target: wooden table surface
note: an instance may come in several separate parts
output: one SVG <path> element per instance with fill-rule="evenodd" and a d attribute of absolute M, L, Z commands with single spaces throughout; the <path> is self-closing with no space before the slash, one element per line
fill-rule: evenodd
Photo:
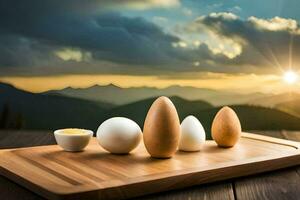
<path fill-rule="evenodd" d="M 237 199 L 247 200 L 262 199 L 285 199 L 289 200 L 294 199 L 300 199 L 300 166 L 251 176 L 234 179 L 222 182 L 196 186 L 180 190 L 161 193 L 137 198 L 138 199 L 149 199 L 180 200 L 185 199 L 189 200 L 214 199 L 230 200 Z M 48 131 L 0 131 L 0 149 L 52 144 L 56 144 L 52 133 Z M 39 199 L 43 199 L 43 198 L 20 186 L 1 176 L 0 177 L 0 193 L 1 199 L 7 199 L 11 200 L 18 199 L 26 200 Z M 270 136 L 298 141 L 300 141 L 300 132 L 280 131 L 272 131 L 266 132 L 254 131 L 257 133 Z"/>

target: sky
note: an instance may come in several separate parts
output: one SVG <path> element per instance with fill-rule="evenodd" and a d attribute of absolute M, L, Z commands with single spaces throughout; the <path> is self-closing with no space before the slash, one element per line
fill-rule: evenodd
<path fill-rule="evenodd" d="M 242 92 L 255 92 L 278 93 L 288 90 L 297 90 L 300 86 L 298 82 L 291 84 L 283 81 L 282 76 L 288 70 L 299 72 L 300 58 L 299 54 L 300 50 L 300 1 L 296 0 L 180 0 L 45 0 L 0 0 L 0 81 L 7 82 L 26 90 L 34 92 L 41 92 L 53 89 L 61 89 L 68 86 L 77 87 L 87 87 L 97 84 L 102 85 L 112 83 L 122 87 L 148 86 L 161 88 L 173 85 L 189 86 L 222 90 L 232 90 Z"/>

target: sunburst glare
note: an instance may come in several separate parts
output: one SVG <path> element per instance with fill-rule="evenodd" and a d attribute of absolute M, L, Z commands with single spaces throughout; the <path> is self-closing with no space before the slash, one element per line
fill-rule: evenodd
<path fill-rule="evenodd" d="M 298 74 L 296 72 L 289 70 L 290 71 L 286 71 L 283 76 L 283 79 L 286 83 L 291 84 L 295 84 L 297 82 L 298 78 Z"/>

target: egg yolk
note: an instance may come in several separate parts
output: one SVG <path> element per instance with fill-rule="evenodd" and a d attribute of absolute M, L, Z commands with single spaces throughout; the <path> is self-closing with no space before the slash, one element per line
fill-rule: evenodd
<path fill-rule="evenodd" d="M 63 129 L 62 133 L 65 134 L 85 134 L 85 131 L 83 129 L 71 128 L 66 128 L 68 129 Z"/>

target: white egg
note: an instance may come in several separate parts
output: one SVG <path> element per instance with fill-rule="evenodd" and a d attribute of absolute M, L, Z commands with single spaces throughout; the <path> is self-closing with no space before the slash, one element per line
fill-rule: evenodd
<path fill-rule="evenodd" d="M 201 150 L 202 147 L 205 142 L 206 138 L 205 131 L 199 120 L 195 117 L 191 115 L 190 115 L 183 120 L 181 124 L 181 133 L 179 145 L 179 150 L 186 151 L 197 151 Z"/>
<path fill-rule="evenodd" d="M 97 131 L 97 139 L 100 145 L 106 150 L 112 153 L 121 154 L 126 154 L 133 150 L 133 149 L 137 147 L 142 137 L 142 132 L 138 124 L 137 124 L 133 121 L 127 118 L 121 117 L 113 117 L 103 122 L 99 127 Z"/>

